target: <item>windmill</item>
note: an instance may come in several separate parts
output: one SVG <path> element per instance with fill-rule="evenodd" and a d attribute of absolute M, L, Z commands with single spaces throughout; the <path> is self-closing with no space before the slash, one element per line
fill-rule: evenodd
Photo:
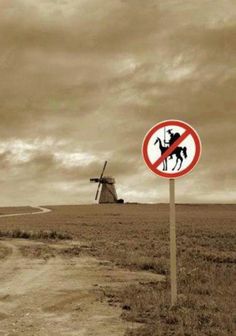
<path fill-rule="evenodd" d="M 92 178 L 91 177 L 90 182 L 94 182 L 99 184 L 98 185 L 97 191 L 95 196 L 95 200 L 97 201 L 99 196 L 99 204 L 110 203 L 124 203 L 124 200 L 120 199 L 118 199 L 116 190 L 115 185 L 115 179 L 112 177 L 105 177 L 104 174 L 107 165 L 107 161 L 106 160 L 103 169 L 99 178 Z M 101 193 L 100 191 L 101 185 L 102 186 Z M 99 194 L 99 192 L 100 193 L 100 197 Z"/>

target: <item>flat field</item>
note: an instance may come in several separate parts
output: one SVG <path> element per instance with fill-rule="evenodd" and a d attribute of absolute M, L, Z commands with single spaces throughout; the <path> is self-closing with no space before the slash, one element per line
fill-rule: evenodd
<path fill-rule="evenodd" d="M 235 335 L 236 288 L 235 284 L 236 274 L 236 205 L 177 205 L 177 247 L 178 269 L 178 305 L 170 309 L 169 266 L 169 241 L 168 206 L 164 204 L 153 205 L 137 204 L 99 205 L 48 206 L 53 212 L 37 215 L 0 218 L 0 265 L 1 269 L 0 314 L 0 335 L 77 335 L 152 336 L 167 335 L 212 336 Z M 0 211 L 4 215 L 4 207 Z"/>
<path fill-rule="evenodd" d="M 0 215 L 14 214 L 23 213 L 28 213 L 32 212 L 32 208 L 28 206 L 24 207 L 1 207 L 0 210 Z"/>

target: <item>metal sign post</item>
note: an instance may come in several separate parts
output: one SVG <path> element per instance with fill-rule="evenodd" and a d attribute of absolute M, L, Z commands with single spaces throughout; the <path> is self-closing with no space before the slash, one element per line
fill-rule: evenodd
<path fill-rule="evenodd" d="M 176 227 L 175 204 L 175 179 L 185 175 L 191 172 L 200 159 L 201 153 L 201 142 L 198 134 L 192 127 L 183 121 L 175 120 L 167 120 L 157 124 L 149 130 L 144 139 L 142 148 L 142 152 L 144 160 L 150 170 L 157 175 L 169 179 L 170 207 L 170 271 L 171 293 L 171 306 L 174 306 L 177 302 L 177 276 L 176 253 Z M 166 140 L 166 133 L 167 133 L 169 134 Z"/>
<path fill-rule="evenodd" d="M 175 203 L 175 179 L 170 179 L 169 182 L 170 207 L 170 267 L 171 289 L 171 306 L 174 306 L 177 302 L 177 276 L 176 255 L 176 224 Z"/>

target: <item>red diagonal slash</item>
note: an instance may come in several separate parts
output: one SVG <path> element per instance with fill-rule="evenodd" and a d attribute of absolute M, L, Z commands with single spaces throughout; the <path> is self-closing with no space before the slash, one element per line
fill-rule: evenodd
<path fill-rule="evenodd" d="M 156 168 L 174 151 L 178 146 L 180 143 L 184 141 L 189 134 L 191 134 L 191 131 L 187 130 L 171 145 L 157 161 L 153 163 L 153 167 Z"/>

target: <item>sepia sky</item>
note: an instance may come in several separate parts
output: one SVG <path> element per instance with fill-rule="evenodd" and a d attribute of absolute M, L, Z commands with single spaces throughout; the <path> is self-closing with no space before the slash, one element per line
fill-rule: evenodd
<path fill-rule="evenodd" d="M 202 141 L 203 151 L 201 160 L 192 173 L 176 181 L 177 202 L 235 202 L 236 140 L 235 134 L 236 78 L 235 58 L 236 50 L 236 0 L 41 0 L 0 0 L 0 184 L 1 188 L 0 205 L 89 203 L 94 201 L 96 185 L 89 183 L 89 178 L 100 174 L 104 160 L 109 160 L 107 174 L 116 176 L 118 195 L 128 201 L 149 202 L 168 202 L 168 181 L 156 176 L 147 169 L 141 155 L 141 147 L 144 135 L 156 123 L 166 119 L 178 119 L 188 122 L 198 131 Z"/>

